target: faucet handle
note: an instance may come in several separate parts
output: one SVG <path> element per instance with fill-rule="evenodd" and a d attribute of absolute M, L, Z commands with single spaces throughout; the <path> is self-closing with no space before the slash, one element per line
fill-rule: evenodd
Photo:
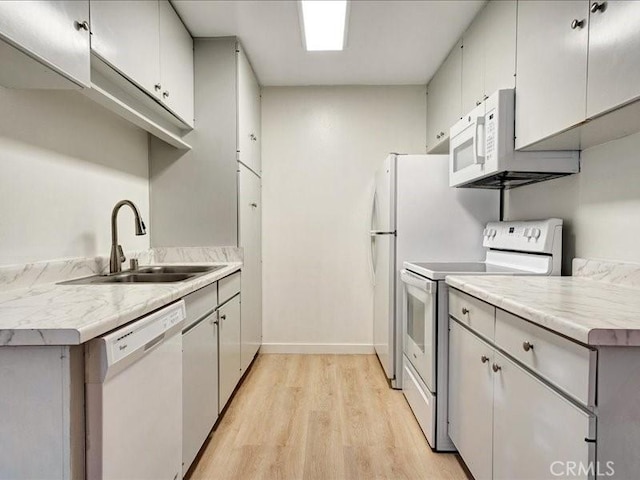
<path fill-rule="evenodd" d="M 124 263 L 126 261 L 126 257 L 124 254 L 123 249 L 121 245 L 118 245 L 118 254 L 120 263 Z"/>

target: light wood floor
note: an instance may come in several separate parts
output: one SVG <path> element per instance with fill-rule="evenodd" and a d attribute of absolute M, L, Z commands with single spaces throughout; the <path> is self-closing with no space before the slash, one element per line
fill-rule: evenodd
<path fill-rule="evenodd" d="M 375 355 L 260 355 L 256 361 L 209 441 L 191 474 L 190 479 L 286 480 L 407 479 L 468 479 L 456 456 L 451 454 L 436 454 L 431 451 L 401 392 L 390 389 Z"/>

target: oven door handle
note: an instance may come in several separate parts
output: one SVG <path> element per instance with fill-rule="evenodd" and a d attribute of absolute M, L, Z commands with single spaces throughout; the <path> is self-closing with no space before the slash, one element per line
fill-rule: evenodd
<path fill-rule="evenodd" d="M 436 290 L 437 282 L 432 281 L 423 277 L 416 275 L 407 270 L 403 269 L 401 272 L 401 280 L 406 284 L 417 288 L 428 293 L 433 294 Z"/>

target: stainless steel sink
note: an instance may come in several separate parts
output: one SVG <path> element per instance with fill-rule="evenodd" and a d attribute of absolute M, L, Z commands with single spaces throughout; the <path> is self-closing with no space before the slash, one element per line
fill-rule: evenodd
<path fill-rule="evenodd" d="M 170 265 L 166 266 L 147 266 L 131 271 L 127 271 L 115 274 L 103 275 L 96 275 L 63 282 L 60 282 L 61 285 L 93 285 L 106 284 L 129 283 L 172 283 L 187 280 L 222 268 L 225 266 L 185 265 Z"/>

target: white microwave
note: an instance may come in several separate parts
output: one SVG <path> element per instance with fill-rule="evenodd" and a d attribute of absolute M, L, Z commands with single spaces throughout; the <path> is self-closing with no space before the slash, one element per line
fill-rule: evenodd
<path fill-rule="evenodd" d="M 450 170 L 449 178 L 451 187 L 502 188 L 511 188 L 554 178 L 579 172 L 579 151 L 552 151 L 518 152 L 514 151 L 515 137 L 515 94 L 513 89 L 502 89 L 489 96 L 483 103 L 461 118 L 450 130 Z"/>

